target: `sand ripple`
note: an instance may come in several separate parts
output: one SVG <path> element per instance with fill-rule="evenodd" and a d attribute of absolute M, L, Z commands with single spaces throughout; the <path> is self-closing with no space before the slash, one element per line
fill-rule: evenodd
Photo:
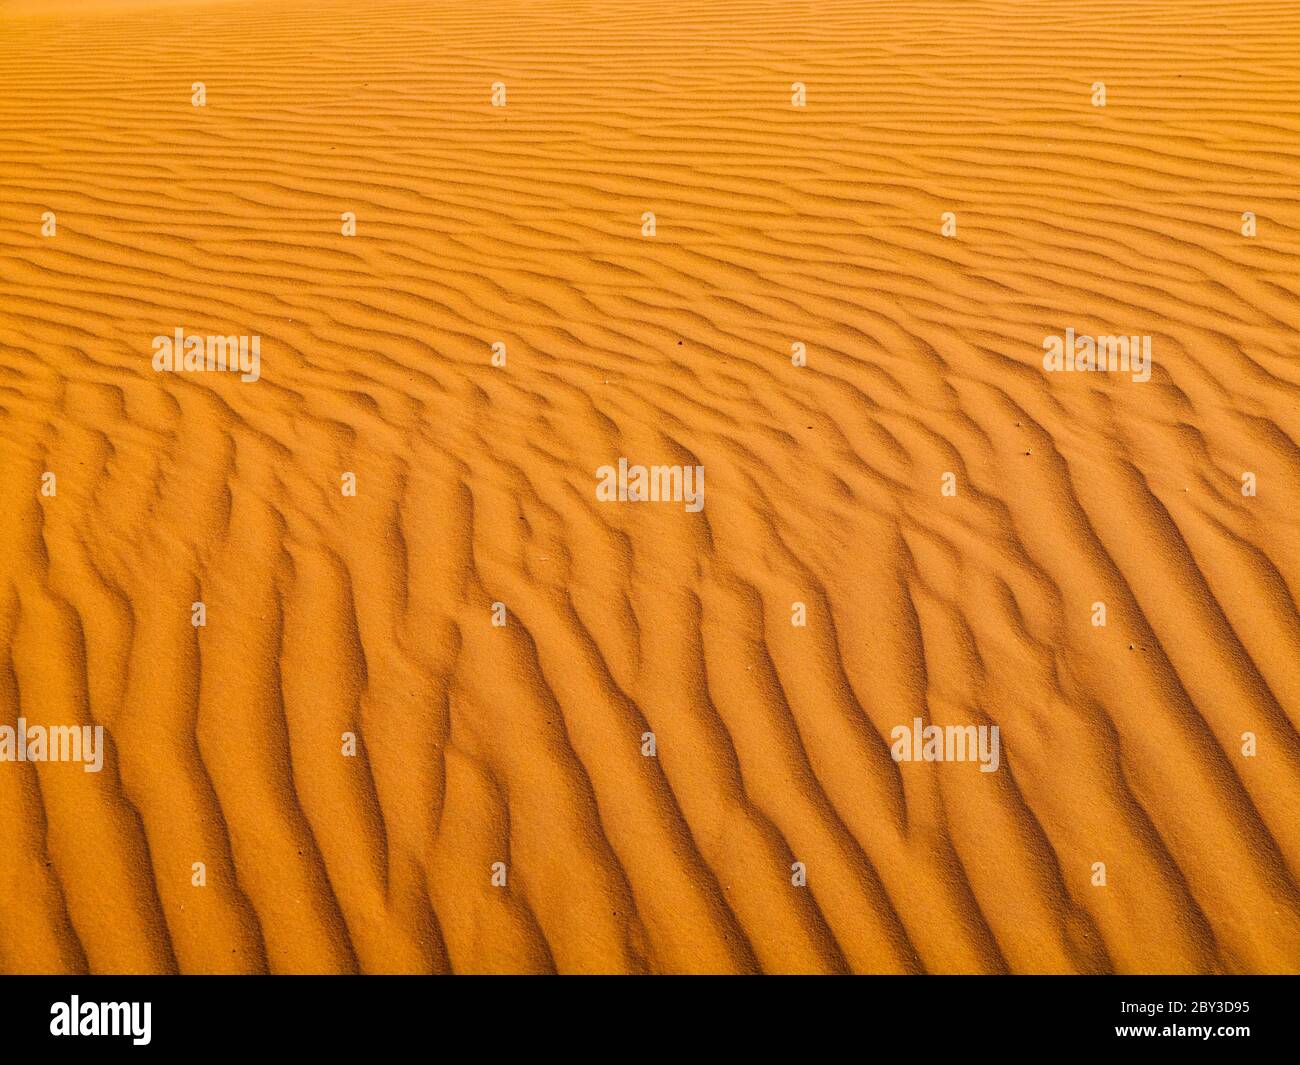
<path fill-rule="evenodd" d="M 0 723 L 103 724 L 111 746 L 101 774 L 62 764 L 0 764 L 0 971 L 872 971 L 1295 971 L 1300 968 L 1300 521 L 1300 201 L 1300 17 L 1294 3 L 689 0 L 685 2 L 98 3 L 0 11 Z M 706 509 L 597 503 L 594 470 L 619 458 L 706 467 Z M 261 379 L 152 372 L 150 338 L 174 330 L 262 337 Z M 1153 376 L 1043 373 L 1041 341 L 1065 330 L 1152 336 Z M 892 760 L 890 731 L 914 720 L 1000 726 L 1002 768 Z"/>

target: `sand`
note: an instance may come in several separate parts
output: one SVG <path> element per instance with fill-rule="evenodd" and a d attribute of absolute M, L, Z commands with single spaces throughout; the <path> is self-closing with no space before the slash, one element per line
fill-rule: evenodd
<path fill-rule="evenodd" d="M 1300 969 L 1300 342 L 1300 17 L 1292 3 L 859 0 L 130 2 L 0 3 L 0 725 L 103 727 L 104 763 L 0 760 L 0 972 L 1296 972 Z M 1150 373 L 1046 370 L 1045 341 L 1070 337 L 1150 337 Z M 260 339 L 257 375 L 153 365 L 176 332 Z M 600 499 L 598 468 L 703 467 L 700 508 L 665 480 L 666 500 Z M 999 761 L 895 756 L 926 728 L 999 738 Z"/>

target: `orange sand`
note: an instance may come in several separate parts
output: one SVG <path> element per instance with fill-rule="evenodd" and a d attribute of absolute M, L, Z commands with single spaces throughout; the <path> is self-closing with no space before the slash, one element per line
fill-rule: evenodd
<path fill-rule="evenodd" d="M 1294 972 L 1300 969 L 1300 342 L 1300 13 L 1292 3 L 862 0 L 70 2 L 23 0 L 0 10 L 0 724 L 104 725 L 109 755 L 98 775 L 70 763 L 0 762 L 0 971 Z M 595 469 L 619 460 L 705 467 L 705 508 L 597 501 Z M 261 336 L 261 378 L 153 371 L 151 338 L 174 332 Z M 1152 336 L 1152 377 L 1043 371 L 1043 338 L 1066 331 Z M 1002 766 L 893 760 L 890 732 L 919 718 L 938 725 L 999 725 Z"/>

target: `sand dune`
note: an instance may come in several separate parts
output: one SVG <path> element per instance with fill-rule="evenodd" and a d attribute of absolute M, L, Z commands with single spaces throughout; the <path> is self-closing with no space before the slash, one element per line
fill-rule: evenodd
<path fill-rule="evenodd" d="M 1300 972 L 1300 273 L 1300 16 L 1292 3 L 1165 0 L 1127 4 L 813 0 L 98 2 L 0 5 L 0 726 L 103 726 L 103 770 L 57 761 L 0 761 L 0 972 Z M 619 462 L 705 469 L 703 503 L 599 500 L 597 470 Z M 1136 372 L 1049 372 L 1044 339 L 1080 336 L 1150 337 L 1149 381 Z M 154 370 L 154 338 L 259 336 L 257 374 Z M 895 737 L 926 726 L 999 728 L 1000 762 L 898 760 Z"/>

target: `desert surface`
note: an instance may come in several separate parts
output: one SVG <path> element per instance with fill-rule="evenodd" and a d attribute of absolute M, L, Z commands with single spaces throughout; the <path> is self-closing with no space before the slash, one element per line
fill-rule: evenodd
<path fill-rule="evenodd" d="M 1300 970 L 1300 5 L 1262 0 L 1132 2 L 293 0 L 0 2 L 0 973 L 1275 973 Z"/>

